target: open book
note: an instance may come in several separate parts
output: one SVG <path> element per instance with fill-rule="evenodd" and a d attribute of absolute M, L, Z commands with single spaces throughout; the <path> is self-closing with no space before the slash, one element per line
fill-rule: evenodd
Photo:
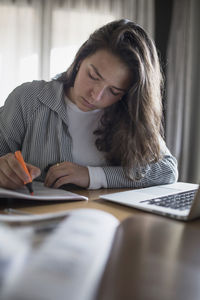
<path fill-rule="evenodd" d="M 56 189 L 45 187 L 43 183 L 41 182 L 34 181 L 33 184 L 34 195 L 31 195 L 25 186 L 23 188 L 16 190 L 12 190 L 1 188 L 0 189 L 0 198 L 15 198 L 31 200 L 49 201 L 53 201 L 84 200 L 88 200 L 88 198 L 84 196 L 67 191 L 63 189 Z"/>
<path fill-rule="evenodd" d="M 3 286 L 0 286 L 1 293 L 0 299 L 14 299 L 27 300 L 46 299 L 50 300 L 73 299 L 87 300 L 94 299 L 97 288 L 108 258 L 115 232 L 119 223 L 117 219 L 111 215 L 102 211 L 91 209 L 78 209 L 69 212 L 65 219 L 61 221 L 53 231 L 47 236 L 44 239 L 36 249 L 30 247 L 30 239 L 25 235 L 23 244 L 22 239 L 23 234 L 18 234 L 21 232 L 13 232 L 13 256 L 5 250 L 12 244 L 12 233 L 8 226 L 8 233 L 4 230 L 0 232 L 0 243 L 1 253 L 5 251 L 5 256 L 0 257 L 0 265 L 7 265 L 9 260 L 13 261 L 9 266 L 4 276 L 0 273 L 0 277 L 4 277 Z M 17 240 L 17 234 L 19 235 L 20 244 Z M 24 250 L 22 246 L 24 243 Z"/>
<path fill-rule="evenodd" d="M 58 224 L 36 247 L 32 247 L 31 239 L 25 231 L 15 230 L 8 227 L 0 228 L 0 277 L 0 300 L 7 300 L 100 300 L 147 299 L 158 300 L 163 299 L 178 300 L 199 299 L 199 270 L 200 266 L 199 255 L 200 244 L 199 231 L 191 226 L 185 227 L 185 223 L 179 223 L 163 218 L 146 214 L 127 218 L 121 223 L 112 215 L 99 210 L 91 209 L 78 209 L 69 212 L 67 217 Z M 191 235 L 194 239 L 191 245 Z"/>

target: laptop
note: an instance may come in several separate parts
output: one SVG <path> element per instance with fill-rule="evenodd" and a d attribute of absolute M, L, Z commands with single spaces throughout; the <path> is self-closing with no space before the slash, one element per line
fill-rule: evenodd
<path fill-rule="evenodd" d="M 180 182 L 175 182 L 177 183 L 156 186 L 138 189 L 130 190 L 122 192 L 101 195 L 100 198 L 109 201 L 132 207 L 142 210 L 166 216 L 172 218 L 182 220 L 191 220 L 200 217 L 200 186 L 196 184 Z"/>

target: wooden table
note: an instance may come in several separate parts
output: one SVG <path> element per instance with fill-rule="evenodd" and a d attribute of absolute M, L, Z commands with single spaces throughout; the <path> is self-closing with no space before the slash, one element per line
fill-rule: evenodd
<path fill-rule="evenodd" d="M 114 215 L 117 219 L 121 221 L 127 217 L 137 213 L 139 214 L 143 213 L 128 207 L 122 206 L 99 199 L 99 195 L 117 192 L 120 191 L 124 191 L 128 189 L 104 189 L 96 190 L 74 189 L 76 190 L 71 190 L 72 192 L 83 195 L 88 197 L 88 201 L 63 202 L 55 203 L 51 202 L 47 203 L 35 201 L 20 200 L 14 199 L 13 200 L 9 199 L 0 201 L 0 213 L 3 213 L 4 208 L 16 208 L 20 210 L 35 214 L 47 213 L 52 212 L 58 212 L 64 210 L 68 210 L 82 208 L 90 208 L 99 209 L 110 213 Z"/>
<path fill-rule="evenodd" d="M 51 203 L 46 204 L 33 202 L 13 200 L 3 200 L 0 205 L 1 213 L 5 207 L 17 208 L 32 213 L 40 213 L 67 210 L 82 208 L 93 208 L 103 210 L 112 214 L 121 221 L 113 246 L 111 254 L 100 286 L 98 295 L 95 300 L 120 300 L 125 299 L 144 300 L 148 299 L 157 300 L 200 300 L 200 219 L 188 222 L 178 221 L 159 216 L 105 201 L 99 199 L 99 195 L 118 191 L 120 190 L 106 189 L 93 191 L 83 190 L 75 190 L 73 191 L 89 197 L 89 202 L 81 201 L 55 204 Z"/>

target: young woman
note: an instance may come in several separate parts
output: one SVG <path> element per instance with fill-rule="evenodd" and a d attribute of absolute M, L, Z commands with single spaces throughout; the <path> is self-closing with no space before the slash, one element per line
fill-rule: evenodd
<path fill-rule="evenodd" d="M 0 186 L 13 189 L 21 186 L 26 177 L 13 153 L 17 150 L 21 150 L 32 177 L 44 180 L 45 184 L 56 188 L 69 183 L 82 187 L 91 189 L 104 188 L 130 187 L 134 188 L 171 183 L 177 180 L 177 162 L 165 145 L 162 130 L 162 77 L 157 53 L 154 43 L 143 29 L 135 23 L 128 20 L 122 19 L 108 24 L 94 32 L 79 50 L 70 68 L 59 77 L 49 82 L 41 81 L 34 81 L 30 83 L 25 83 L 15 89 L 9 96 L 5 104 L 0 110 Z"/>

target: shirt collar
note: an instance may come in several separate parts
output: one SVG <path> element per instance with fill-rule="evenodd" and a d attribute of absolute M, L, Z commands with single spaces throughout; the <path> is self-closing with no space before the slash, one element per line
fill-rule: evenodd
<path fill-rule="evenodd" d="M 38 95 L 38 99 L 52 110 L 58 113 L 59 117 L 66 123 L 68 122 L 66 107 L 64 97 L 64 87 L 63 83 L 55 80 L 53 80 L 51 81 L 46 83 L 43 88 Z"/>

